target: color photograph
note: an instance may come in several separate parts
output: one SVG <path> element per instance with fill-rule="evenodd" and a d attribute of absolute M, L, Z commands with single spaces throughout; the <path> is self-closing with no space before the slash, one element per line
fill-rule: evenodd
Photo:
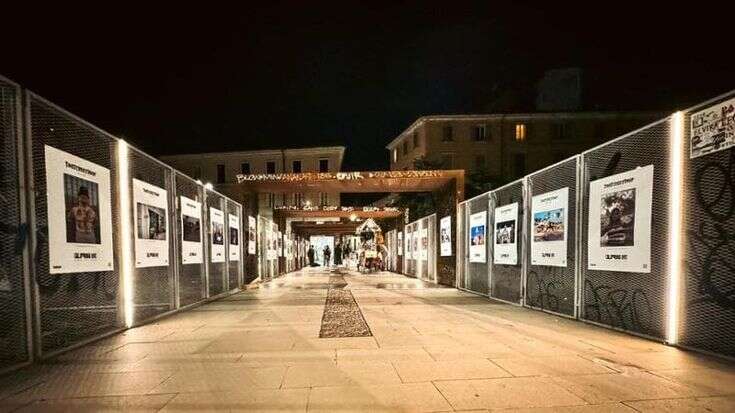
<path fill-rule="evenodd" d="M 471 228 L 471 246 L 484 245 L 485 243 L 485 225 L 481 225 L 479 226 L 475 226 Z"/>
<path fill-rule="evenodd" d="M 549 211 L 538 212 L 534 214 L 534 232 L 533 236 L 535 242 L 560 241 L 564 240 L 565 229 L 564 226 L 564 215 L 565 213 L 563 208 L 560 208 Z"/>
<path fill-rule="evenodd" d="M 64 174 L 64 189 L 67 221 L 66 228 L 66 240 L 71 243 L 92 244 L 100 244 L 99 209 L 98 211 L 99 199 L 98 187 L 97 183 L 74 176 L 68 174 Z"/>

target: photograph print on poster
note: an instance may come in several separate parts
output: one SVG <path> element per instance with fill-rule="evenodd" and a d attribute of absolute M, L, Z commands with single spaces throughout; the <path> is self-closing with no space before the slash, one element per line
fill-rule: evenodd
<path fill-rule="evenodd" d="M 568 222 L 568 201 L 569 187 L 533 196 L 532 201 L 532 211 L 531 264 L 536 265 L 563 267 L 567 267 L 567 244 L 568 240 L 566 234 Z"/>
<path fill-rule="evenodd" d="M 733 98 L 692 114 L 690 124 L 690 158 L 694 158 L 706 155 L 727 149 L 735 146 L 735 98 Z"/>
<path fill-rule="evenodd" d="M 248 216 L 248 254 L 252 255 L 256 254 L 256 220 L 253 216 Z"/>
<path fill-rule="evenodd" d="M 166 190 L 133 178 L 133 193 L 135 232 L 135 267 L 140 268 L 145 267 L 168 266 L 169 260 L 168 215 L 168 199 Z"/>
<path fill-rule="evenodd" d="M 210 217 L 211 245 L 211 252 L 210 261 L 213 263 L 218 263 L 225 262 L 224 227 L 224 216 L 222 211 L 218 209 L 209 207 Z"/>
<path fill-rule="evenodd" d="M 447 216 L 440 219 L 440 256 L 452 256 L 451 237 L 451 216 Z"/>
<path fill-rule="evenodd" d="M 403 232 L 398 232 L 397 239 L 397 254 L 398 256 L 402 256 L 403 254 Z"/>
<path fill-rule="evenodd" d="M 487 211 L 480 211 L 482 212 L 475 213 L 470 216 L 470 220 L 469 249 L 470 254 L 469 261 L 477 263 L 486 263 L 486 235 L 487 215 Z"/>
<path fill-rule="evenodd" d="M 514 203 L 495 208 L 495 235 L 493 260 L 494 264 L 511 265 L 517 265 L 518 261 L 517 225 L 518 215 L 518 203 Z"/>
<path fill-rule="evenodd" d="M 424 229 L 420 229 L 420 237 L 421 235 L 420 244 L 420 256 L 421 260 L 427 260 L 428 258 L 428 229 L 426 228 L 422 228 Z"/>
<path fill-rule="evenodd" d="M 228 214 L 229 231 L 229 255 L 230 261 L 240 261 L 240 233 L 239 216 L 232 214 Z"/>
<path fill-rule="evenodd" d="M 650 273 L 650 252 L 653 175 L 653 164 L 626 172 L 590 182 L 588 242 L 588 269 L 612 271 Z"/>
<path fill-rule="evenodd" d="M 182 225 L 182 244 L 181 251 L 183 264 L 203 264 L 202 228 L 201 221 L 201 203 L 188 198 L 184 196 L 180 196 L 180 202 Z"/>
<path fill-rule="evenodd" d="M 105 271 L 112 271 L 114 260 L 112 241 L 111 195 L 110 170 L 68 153 L 46 145 L 45 150 L 49 256 L 49 274 Z"/>

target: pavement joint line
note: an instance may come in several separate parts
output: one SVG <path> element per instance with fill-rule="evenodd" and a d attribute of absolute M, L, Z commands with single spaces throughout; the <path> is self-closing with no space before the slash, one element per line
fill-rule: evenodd
<path fill-rule="evenodd" d="M 456 411 L 456 407 L 454 406 L 443 392 L 437 387 L 436 383 L 432 380 L 433 381 L 430 381 L 432 385 L 436 390 L 444 399 L 450 407 L 451 407 L 452 411 Z"/>

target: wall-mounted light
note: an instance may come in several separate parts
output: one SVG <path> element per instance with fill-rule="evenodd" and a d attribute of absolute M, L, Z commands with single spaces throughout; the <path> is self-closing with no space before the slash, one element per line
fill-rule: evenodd
<path fill-rule="evenodd" d="M 205 189 L 209 190 L 213 190 L 213 185 L 211 183 L 207 182 L 204 186 Z"/>
<path fill-rule="evenodd" d="M 354 222 L 355 221 L 357 220 L 357 215 L 353 213 L 349 217 L 350 220 Z"/>
<path fill-rule="evenodd" d="M 128 144 L 123 140 L 118 140 L 118 191 L 119 195 L 118 199 L 119 203 L 118 208 L 120 212 L 121 230 L 120 234 L 121 240 L 121 272 L 123 291 L 123 307 L 126 327 L 132 327 L 134 320 L 133 277 L 131 264 L 132 260 L 132 227 L 130 213 L 130 202 L 128 152 Z"/>
<path fill-rule="evenodd" d="M 681 279 L 681 266 L 682 252 L 681 248 L 682 212 L 683 163 L 684 117 L 683 112 L 676 112 L 671 119 L 671 131 L 670 187 L 669 191 L 670 203 L 670 215 L 669 266 L 668 297 L 666 342 L 674 346 L 678 341 L 679 307 Z"/>

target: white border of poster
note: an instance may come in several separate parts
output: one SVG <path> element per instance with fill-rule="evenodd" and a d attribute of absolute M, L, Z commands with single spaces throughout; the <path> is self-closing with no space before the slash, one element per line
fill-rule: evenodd
<path fill-rule="evenodd" d="M 397 244 L 398 242 L 397 249 L 397 255 L 399 256 L 403 256 L 404 243 L 403 242 L 403 232 L 398 232 L 397 237 Z"/>
<path fill-rule="evenodd" d="M 518 203 L 512 203 L 496 208 L 494 212 L 494 231 L 493 238 L 494 242 L 493 259 L 493 264 L 510 265 L 517 265 L 518 261 Z"/>
<path fill-rule="evenodd" d="M 133 217 L 135 248 L 135 268 L 163 266 L 169 266 L 169 239 L 170 227 L 168 219 L 168 198 L 166 190 L 139 180 L 133 178 Z M 139 204 L 143 207 L 152 207 L 160 210 L 159 214 L 163 216 L 164 224 L 164 238 L 142 238 L 139 220 L 141 220 L 141 224 L 147 218 L 139 216 Z"/>
<path fill-rule="evenodd" d="M 277 256 L 279 257 L 283 257 L 284 255 L 283 246 L 284 248 L 284 236 L 282 232 L 278 230 L 277 235 Z"/>
<path fill-rule="evenodd" d="M 412 234 L 413 234 L 410 230 L 406 230 L 406 257 L 407 259 L 411 259 L 413 258 L 412 245 Z"/>
<path fill-rule="evenodd" d="M 709 107 L 705 109 L 692 114 L 690 118 L 690 158 L 694 158 L 707 155 L 716 152 L 728 149 L 735 146 L 735 114 L 735 97 L 728 100 Z"/>
<path fill-rule="evenodd" d="M 182 242 L 182 246 L 181 251 L 183 264 L 199 264 L 203 263 L 202 225 L 201 203 L 190 199 L 182 195 L 180 198 L 180 203 L 182 226 L 181 236 Z M 188 241 L 184 239 L 185 235 L 185 229 L 184 217 L 189 217 L 197 220 L 199 225 L 199 241 Z"/>
<path fill-rule="evenodd" d="M 233 214 L 228 214 L 229 228 L 228 232 L 229 252 L 229 257 L 230 261 L 240 261 L 240 245 L 242 242 L 242 237 L 240 232 L 239 217 Z M 237 244 L 232 244 L 232 237 L 231 230 L 234 229 L 237 231 Z"/>
<path fill-rule="evenodd" d="M 114 267 L 114 257 L 112 241 L 111 195 L 110 170 L 76 156 L 47 145 L 45 145 L 46 186 L 49 247 L 49 274 L 112 271 Z M 75 214 L 80 217 L 84 216 L 88 218 L 87 225 L 92 222 L 92 235 L 95 242 L 79 242 L 77 237 L 73 242 L 68 240 L 68 235 L 77 229 L 76 220 L 68 218 Z M 71 200 L 79 195 L 66 192 L 75 187 L 82 188 L 85 184 L 93 188 L 87 188 L 88 198 L 92 197 L 90 204 L 92 214 L 84 213 L 83 209 L 88 207 L 72 206 Z M 67 230 L 67 225 L 73 225 L 74 229 Z M 95 203 L 98 211 L 93 211 Z"/>
<path fill-rule="evenodd" d="M 588 239 L 588 269 L 625 272 L 650 273 L 650 253 L 653 174 L 653 164 L 590 182 Z M 615 213 L 620 215 L 615 219 L 617 223 L 610 222 L 604 223 L 601 215 L 610 216 Z"/>
<path fill-rule="evenodd" d="M 222 211 L 216 208 L 209 207 L 210 223 L 210 231 L 211 235 L 210 244 L 210 262 L 215 263 L 221 263 L 226 261 L 225 253 L 225 248 L 224 241 L 225 243 L 224 226 L 224 215 Z M 219 235 L 222 237 L 221 244 L 215 244 L 215 238 L 217 235 L 215 229 L 215 224 L 221 225 L 222 233 Z"/>
<path fill-rule="evenodd" d="M 440 255 L 444 257 L 445 256 L 452 256 L 451 235 L 451 216 L 447 216 L 440 219 L 440 229 L 439 233 L 440 243 Z"/>
<path fill-rule="evenodd" d="M 428 260 L 428 247 L 429 249 L 428 242 L 429 242 L 428 237 L 428 228 L 423 228 L 419 230 L 420 240 L 419 238 L 420 259 L 425 261 Z"/>
<path fill-rule="evenodd" d="M 534 196 L 532 197 L 531 220 L 531 265 L 566 267 L 567 261 L 569 198 L 569 187 Z M 536 218 L 538 214 L 539 221 L 539 229 L 544 229 L 539 236 L 536 232 L 537 226 Z"/>
<path fill-rule="evenodd" d="M 253 216 L 248 216 L 248 227 L 249 231 L 248 236 L 248 254 L 252 255 L 256 254 L 256 239 L 257 235 L 256 226 L 256 218 L 252 217 Z"/>
<path fill-rule="evenodd" d="M 470 215 L 470 230 L 468 234 L 469 254 L 470 252 L 469 262 L 476 263 L 486 263 L 487 239 L 487 211 L 482 211 Z M 477 238 L 474 241 L 473 238 Z"/>

